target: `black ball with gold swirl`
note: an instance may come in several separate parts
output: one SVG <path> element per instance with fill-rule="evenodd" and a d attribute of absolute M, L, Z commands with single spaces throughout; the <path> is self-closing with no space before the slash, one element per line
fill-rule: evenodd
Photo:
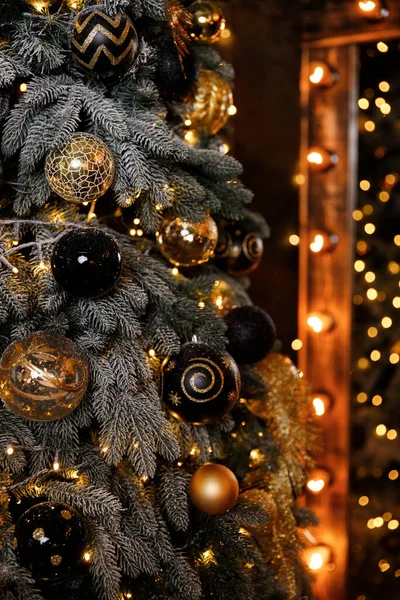
<path fill-rule="evenodd" d="M 160 389 L 162 398 L 171 414 L 179 420 L 183 422 L 195 425 L 203 425 L 214 422 L 229 413 L 239 398 L 241 385 L 239 369 L 233 358 L 226 351 L 217 351 L 202 343 L 185 343 L 179 353 L 166 359 L 162 366 L 160 376 Z"/>
<path fill-rule="evenodd" d="M 96 5 L 83 10 L 76 15 L 72 36 L 72 47 L 74 59 L 81 65 L 95 74 L 104 77 L 111 77 L 123 74 L 133 63 L 137 54 L 139 43 L 137 32 L 133 23 L 126 14 L 119 12 L 113 17 L 108 15 L 103 5 Z"/>
<path fill-rule="evenodd" d="M 219 226 L 219 235 L 217 247 L 215 253 L 217 264 L 231 275 L 236 276 L 247 275 L 256 269 L 259 265 L 262 259 L 264 247 L 262 238 L 255 232 L 251 228 L 247 223 L 234 222 Z"/>

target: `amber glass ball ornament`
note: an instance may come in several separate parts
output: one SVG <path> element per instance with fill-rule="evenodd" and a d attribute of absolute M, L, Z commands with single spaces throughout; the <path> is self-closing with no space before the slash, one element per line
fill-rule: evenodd
<path fill-rule="evenodd" d="M 199 265 L 206 262 L 214 256 L 214 252 L 218 241 L 218 229 L 214 220 L 208 216 L 200 223 L 194 222 L 189 219 L 167 215 L 163 220 L 157 234 L 157 239 L 158 245 L 163 255 L 173 264 L 177 266 L 192 266 Z"/>
<path fill-rule="evenodd" d="M 45 170 L 46 178 L 53 191 L 65 200 L 78 203 L 85 203 L 97 200 L 109 189 L 113 182 L 115 174 L 115 162 L 113 154 L 106 144 L 98 137 L 89 133 L 77 132 L 72 135 L 70 141 L 62 147 L 52 151 L 46 156 Z"/>
<path fill-rule="evenodd" d="M 191 500 L 198 510 L 208 515 L 222 515 L 234 507 L 238 499 L 239 493 L 239 486 L 237 478 L 231 470 L 224 466 L 219 464 L 207 463 L 198 469 L 193 475 L 190 483 L 189 492 Z"/>
<path fill-rule="evenodd" d="M 17 523 L 15 533 L 15 542 L 18 556 L 22 566 L 29 570 L 35 579 L 53 582 L 62 581 L 76 573 L 80 565 L 86 542 L 86 532 L 82 517 L 75 509 L 66 504 L 53 502 L 45 502 L 34 506 L 24 513 Z"/>
<path fill-rule="evenodd" d="M 9 345 L 0 359 L 0 397 L 8 409 L 27 420 L 44 422 L 58 420 L 70 414 L 80 403 L 84 396 L 88 385 L 89 375 L 88 363 L 75 344 L 70 340 L 62 336 L 40 332 L 35 332 Z"/>
<path fill-rule="evenodd" d="M 166 359 L 162 366 L 160 376 L 160 388 L 161 396 L 170 413 L 180 421 L 196 425 L 202 425 L 216 421 L 230 412 L 239 399 L 241 384 L 239 370 L 233 358 L 226 351 L 217 351 L 206 344 L 192 342 L 183 345 L 179 353 Z"/>
<path fill-rule="evenodd" d="M 229 118 L 231 109 L 233 105 L 233 95 L 230 85 L 219 74 L 214 71 L 206 69 L 201 69 L 199 77 L 192 93 L 187 100 L 187 104 L 193 108 L 193 111 L 187 114 L 187 121 L 191 128 L 214 135 L 225 126 Z"/>
<path fill-rule="evenodd" d="M 222 32 L 225 28 L 226 24 L 226 20 L 221 5 L 217 2 L 202 0 L 198 0 L 190 5 L 189 9 L 193 16 L 193 27 L 190 35 L 192 39 L 199 42 L 214 43 L 220 38 Z"/>

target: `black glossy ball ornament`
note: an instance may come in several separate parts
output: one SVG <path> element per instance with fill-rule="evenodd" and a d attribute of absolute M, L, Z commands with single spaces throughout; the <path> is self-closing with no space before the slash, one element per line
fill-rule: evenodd
<path fill-rule="evenodd" d="M 163 98 L 169 101 L 180 101 L 186 99 L 192 90 L 198 78 L 200 70 L 200 65 L 198 60 L 191 49 L 181 55 L 172 35 L 166 34 L 154 41 L 154 46 L 156 47 L 158 58 L 154 77 L 160 93 Z"/>
<path fill-rule="evenodd" d="M 97 228 L 70 229 L 59 239 L 54 248 L 51 261 L 52 272 L 55 279 L 66 292 L 74 296 L 84 298 L 95 298 L 103 296 L 110 292 L 116 285 L 120 277 L 122 266 L 122 259 L 120 247 L 111 235 Z"/>
<path fill-rule="evenodd" d="M 19 560 L 22 566 L 30 571 L 35 579 L 43 581 L 62 581 L 78 571 L 86 544 L 86 532 L 82 517 L 76 510 L 66 504 L 53 502 L 45 502 L 34 506 L 25 512 L 17 523 L 15 531 L 15 541 Z"/>
<path fill-rule="evenodd" d="M 87 8 L 79 12 L 74 21 L 74 27 L 72 35 L 73 57 L 79 64 L 95 74 L 105 78 L 117 76 L 126 72 L 132 65 L 137 55 L 139 45 L 139 41 L 136 29 L 133 23 L 126 14 L 119 12 L 113 18 L 108 14 L 103 5 L 95 5 Z"/>
<path fill-rule="evenodd" d="M 228 350 L 234 358 L 240 364 L 252 364 L 261 361 L 272 349 L 276 339 L 276 330 L 274 322 L 268 314 L 260 308 L 252 306 L 243 306 L 231 310 L 225 317 L 225 321 L 227 325 Z"/>
<path fill-rule="evenodd" d="M 219 228 L 219 237 L 217 247 L 215 253 L 217 263 L 232 276 L 237 276 L 248 275 L 258 267 L 262 259 L 264 248 L 263 239 L 256 233 L 245 223 L 234 223 Z"/>
<path fill-rule="evenodd" d="M 183 344 L 180 352 L 165 360 L 161 370 L 160 379 L 161 395 L 170 413 L 180 421 L 196 425 L 202 425 L 214 422 L 229 413 L 239 398 L 241 385 L 239 369 L 231 356 L 226 351 L 217 351 L 202 343 L 191 343 Z"/>

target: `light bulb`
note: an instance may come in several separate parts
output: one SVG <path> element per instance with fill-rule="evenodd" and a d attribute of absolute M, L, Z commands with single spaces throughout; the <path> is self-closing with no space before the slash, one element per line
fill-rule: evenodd
<path fill-rule="evenodd" d="M 317 392 L 312 394 L 312 402 L 314 410 L 315 416 L 320 417 L 324 416 L 331 407 L 333 403 L 331 396 L 325 393 L 319 393 Z"/>
<path fill-rule="evenodd" d="M 316 311 L 309 314 L 307 318 L 307 324 L 309 328 L 315 333 L 325 333 L 333 329 L 335 322 L 333 315 L 327 312 L 320 311 Z"/>
<path fill-rule="evenodd" d="M 314 253 L 323 253 L 332 251 L 337 245 L 339 241 L 338 236 L 321 230 L 313 233 L 311 238 L 310 245 L 310 250 Z"/>
<path fill-rule="evenodd" d="M 320 572 L 323 568 L 327 566 L 331 560 L 332 555 L 332 551 L 329 545 L 322 544 L 317 545 L 313 546 L 303 549 L 302 553 L 304 561 L 310 570 L 314 572 Z"/>
<path fill-rule="evenodd" d="M 379 21 L 388 17 L 389 15 L 389 11 L 386 2 L 383 0 L 359 0 L 358 4 L 361 14 L 367 19 L 371 21 Z"/>
<path fill-rule="evenodd" d="M 309 165 L 310 170 L 315 171 L 326 171 L 338 164 L 339 160 L 338 155 L 330 151 L 329 151 L 322 147 L 311 147 L 308 152 L 307 156 L 307 160 Z"/>
<path fill-rule="evenodd" d="M 316 87 L 326 88 L 330 88 L 338 82 L 339 78 L 338 72 L 325 62 L 321 61 L 313 61 L 310 63 L 309 74 L 309 79 L 312 84 Z"/>
<path fill-rule="evenodd" d="M 318 468 L 313 470 L 309 473 L 306 486 L 308 491 L 314 494 L 318 494 L 322 492 L 332 481 L 332 477 L 330 473 L 326 469 Z"/>

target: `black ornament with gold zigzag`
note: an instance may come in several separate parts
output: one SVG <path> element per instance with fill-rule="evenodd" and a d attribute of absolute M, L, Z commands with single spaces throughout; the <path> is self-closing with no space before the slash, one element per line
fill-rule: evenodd
<path fill-rule="evenodd" d="M 137 54 L 139 44 L 137 32 L 134 25 L 127 15 L 119 12 L 114 18 L 107 15 L 103 6 L 94 6 L 81 11 L 76 17 L 74 23 L 74 30 L 72 35 L 73 57 L 78 63 L 98 75 L 104 77 L 109 77 L 119 75 L 125 72 L 133 63 Z"/>

